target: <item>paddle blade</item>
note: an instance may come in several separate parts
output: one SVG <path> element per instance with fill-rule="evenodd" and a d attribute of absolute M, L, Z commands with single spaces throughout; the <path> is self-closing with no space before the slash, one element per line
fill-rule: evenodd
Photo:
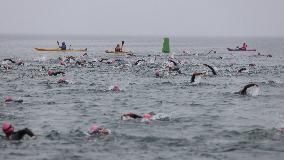
<path fill-rule="evenodd" d="M 122 47 L 124 45 L 124 41 L 122 41 Z"/>
<path fill-rule="evenodd" d="M 58 46 L 59 45 L 59 41 L 57 41 Z"/>

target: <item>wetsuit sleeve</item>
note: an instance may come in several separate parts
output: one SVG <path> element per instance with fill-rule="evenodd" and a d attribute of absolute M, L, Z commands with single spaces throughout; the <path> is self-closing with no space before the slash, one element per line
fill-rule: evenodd
<path fill-rule="evenodd" d="M 64 72 L 60 71 L 56 72 L 55 71 L 54 75 L 62 74 L 66 74 Z"/>
<path fill-rule="evenodd" d="M 14 140 L 21 140 L 26 134 L 30 136 L 31 137 L 35 136 L 34 135 L 34 134 L 30 129 L 26 128 L 25 129 L 17 131 L 18 132 L 14 132 L 11 136 L 11 139 Z"/>

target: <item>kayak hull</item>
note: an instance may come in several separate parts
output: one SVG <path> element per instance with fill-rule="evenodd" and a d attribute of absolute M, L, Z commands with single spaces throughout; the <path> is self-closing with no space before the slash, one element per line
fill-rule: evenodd
<path fill-rule="evenodd" d="M 113 50 L 105 50 L 105 53 L 109 53 L 122 54 L 133 53 L 130 51 L 126 51 L 120 52 L 116 52 Z"/>
<path fill-rule="evenodd" d="M 227 48 L 228 51 L 256 51 L 256 49 L 248 49 L 244 50 L 240 49 L 235 49 Z"/>
<path fill-rule="evenodd" d="M 83 49 L 79 49 L 77 50 L 73 49 L 69 49 L 63 50 L 60 48 L 35 48 L 35 50 L 40 51 L 47 51 L 62 52 L 86 52 L 87 50 L 87 48 Z"/>

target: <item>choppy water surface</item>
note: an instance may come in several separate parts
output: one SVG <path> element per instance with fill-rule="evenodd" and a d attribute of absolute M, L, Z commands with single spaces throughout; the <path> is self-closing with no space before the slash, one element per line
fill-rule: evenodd
<path fill-rule="evenodd" d="M 58 58 L 68 55 L 80 56 L 80 53 L 42 53 L 34 51 L 34 47 L 54 47 L 59 37 L 0 36 L 0 56 L 1 60 L 5 58 L 22 59 L 26 65 L 20 66 L 9 64 L 13 68 L 6 70 L 2 66 L 7 64 L 1 61 L 0 80 L 0 122 L 9 121 L 15 126 L 16 130 L 27 127 L 33 130 L 38 136 L 37 140 L 26 139 L 19 141 L 7 141 L 4 137 L 0 138 L 0 159 L 103 159 L 107 160 L 120 159 L 156 159 L 204 159 L 277 159 L 282 160 L 284 156 L 284 135 L 279 132 L 279 128 L 284 126 L 284 112 L 283 108 L 284 100 L 284 39 L 260 38 L 246 39 L 251 48 L 257 48 L 258 52 L 241 53 L 235 52 L 230 53 L 225 49 L 242 43 L 244 39 L 224 38 L 171 38 L 172 50 L 175 54 L 175 61 L 185 62 L 179 65 L 183 74 L 167 73 L 161 78 L 155 78 L 154 69 L 164 67 L 168 56 L 159 53 L 162 41 L 160 37 L 69 37 L 63 38 L 75 48 L 88 48 L 89 63 L 84 67 L 73 64 L 65 66 L 60 66 Z M 137 121 L 121 121 L 120 116 L 124 113 L 130 111 L 140 114 L 149 112 L 166 113 L 172 118 L 168 121 L 153 121 L 148 123 Z M 135 52 L 136 57 L 128 57 L 121 55 L 105 54 L 104 50 L 113 47 L 119 40 L 125 40 L 127 48 Z M 98 123 L 112 131 L 110 135 L 101 137 L 88 137 L 85 133 L 93 123 Z M 260 86 L 260 96 L 241 96 L 233 93 L 240 90 L 244 85 L 253 82 Z M 42 65 L 46 68 L 64 71 L 69 84 L 56 84 L 60 76 L 54 77 L 48 76 L 46 71 L 42 70 Z M 190 83 L 191 74 L 195 71 L 208 71 L 209 75 L 201 78 L 199 83 L 195 84 Z M 3 104 L 3 98 L 7 94 L 24 100 L 23 104 Z M 90 61 L 101 58 L 118 59 L 122 61 L 111 64 Z M 218 68 L 218 76 L 213 76 L 209 69 L 203 66 L 203 62 Z M 109 87 L 117 83 L 122 90 L 118 92 L 109 91 Z M 133 65 L 139 58 L 148 61 L 139 65 Z M 241 67 L 246 67 L 249 71 L 242 73 L 236 73 Z M 273 57 L 256 56 L 259 51 L 262 54 L 271 54 Z M 149 62 L 154 55 L 159 55 L 154 63 Z M 191 54 L 182 54 L 184 49 L 190 50 Z M 212 49 L 218 52 L 206 54 Z M 248 67 L 253 62 L 256 66 Z"/>

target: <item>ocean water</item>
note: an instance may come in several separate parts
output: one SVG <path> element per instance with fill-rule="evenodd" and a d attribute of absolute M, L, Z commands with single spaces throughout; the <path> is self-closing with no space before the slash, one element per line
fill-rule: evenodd
<path fill-rule="evenodd" d="M 280 160 L 284 159 L 284 135 L 279 130 L 284 124 L 284 39 L 278 38 L 209 38 L 187 37 L 170 37 L 171 47 L 174 56 L 174 60 L 184 62 L 179 65 L 182 74 L 164 72 L 164 76 L 160 78 L 155 77 L 154 70 L 158 68 L 162 70 L 168 58 L 168 54 L 161 54 L 162 37 L 133 37 L 75 36 L 66 37 L 54 36 L 18 36 L 0 35 L 0 42 L 0 122 L 7 121 L 11 122 L 17 131 L 28 126 L 38 137 L 34 140 L 28 138 L 18 141 L 12 141 L 6 140 L 2 132 L 0 139 L 0 159 L 11 160 L 17 159 L 26 160 L 37 159 L 41 160 L 58 159 L 80 159 L 84 160 L 99 159 L 109 160 L 120 159 L 127 160 L 134 159 L 161 160 L 184 159 L 206 160 L 221 159 L 236 160 L 240 159 L 253 160 L 265 160 L 269 159 Z M 58 58 L 66 56 L 79 56 L 83 53 L 36 52 L 33 48 L 38 47 L 52 48 L 57 47 L 56 40 L 64 40 L 74 48 L 88 48 L 89 62 L 86 66 L 78 66 L 73 63 L 65 66 L 60 65 Z M 119 118 L 125 112 L 133 112 L 141 115 L 148 112 L 163 113 L 170 116 L 170 120 L 162 121 L 156 120 L 143 123 L 139 120 L 123 121 Z M 129 57 L 125 55 L 105 54 L 104 50 L 114 47 L 120 40 L 125 40 L 125 47 L 135 53 L 136 57 Z M 91 137 L 85 134 L 94 122 L 112 131 L 110 135 L 104 136 Z M 255 83 L 259 85 L 260 91 L 257 96 L 243 96 L 233 93 L 241 90 L 248 83 Z M 249 48 L 256 48 L 258 52 L 228 52 L 225 48 L 241 45 L 244 41 L 248 42 Z M 43 68 L 63 71 L 67 73 L 65 77 L 69 84 L 57 84 L 57 80 L 62 76 L 49 76 Z M 195 71 L 208 71 L 208 75 L 200 78 L 198 83 L 190 83 L 191 75 Z M 25 100 L 22 104 L 13 103 L 5 104 L 3 98 L 8 95 Z M 1 61 L 6 58 L 24 61 L 25 65 L 19 66 Z M 116 59 L 121 61 L 111 64 L 91 61 L 101 58 Z M 207 67 L 203 66 L 204 63 L 214 66 L 218 70 L 215 77 Z M 122 91 L 114 92 L 108 88 L 115 84 L 119 85 Z M 139 65 L 133 65 L 136 61 L 142 59 L 148 61 Z M 156 55 L 156 60 L 153 64 L 147 62 Z M 236 72 L 244 67 L 248 70 L 242 73 Z M 12 67 L 7 70 L 3 69 L 6 64 Z M 258 53 L 271 56 L 257 56 Z M 208 54 L 212 49 L 217 52 Z M 190 54 L 183 53 L 186 49 Z"/>

